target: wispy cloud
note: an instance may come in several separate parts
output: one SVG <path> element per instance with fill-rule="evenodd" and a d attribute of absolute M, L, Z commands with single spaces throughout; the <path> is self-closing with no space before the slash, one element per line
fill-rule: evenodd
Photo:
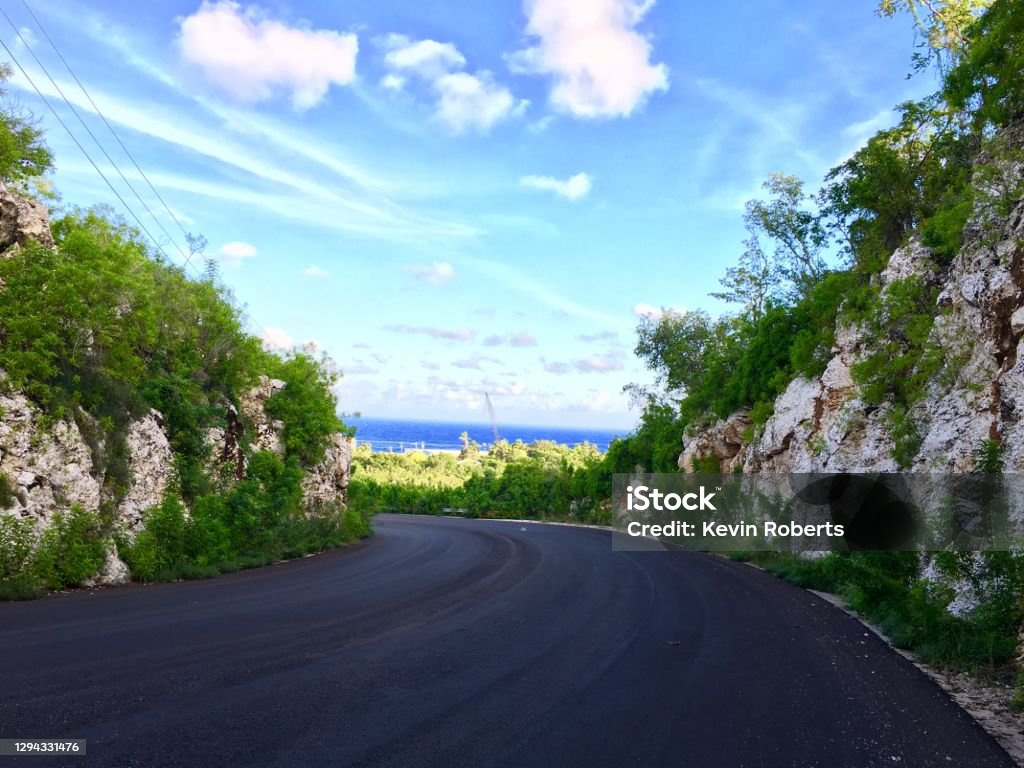
<path fill-rule="evenodd" d="M 418 280 L 434 285 L 443 285 L 452 279 L 456 273 L 454 268 L 449 262 L 435 262 L 430 265 L 421 265 L 407 266 L 404 269 L 414 275 Z"/>
<path fill-rule="evenodd" d="M 463 257 L 465 264 L 499 282 L 503 288 L 509 288 L 529 296 L 552 309 L 563 312 L 567 315 L 595 322 L 605 326 L 624 329 L 629 326 L 621 318 L 584 306 L 557 293 L 550 288 L 526 276 L 505 264 L 474 257 Z"/>
<path fill-rule="evenodd" d="M 685 314 L 686 310 L 680 307 L 656 307 L 650 304 L 644 303 L 639 303 L 634 306 L 633 311 L 634 316 L 641 318 L 648 317 L 656 320 L 661 318 L 667 313 L 680 315 Z"/>
<path fill-rule="evenodd" d="M 532 332 L 525 330 L 514 334 L 501 335 L 497 334 L 486 337 L 483 342 L 483 346 L 492 347 L 506 345 L 518 348 L 532 347 L 537 345 L 536 338 Z"/>
<path fill-rule="evenodd" d="M 330 277 L 330 272 L 316 265 L 312 265 L 305 268 L 302 273 L 304 277 L 319 279 L 325 279 Z"/>
<path fill-rule="evenodd" d="M 263 341 L 265 346 L 272 349 L 287 350 L 294 347 L 294 340 L 287 332 L 280 328 L 267 326 L 264 330 Z"/>
<path fill-rule="evenodd" d="M 534 189 L 551 191 L 568 200 L 573 201 L 583 198 L 592 190 L 592 178 L 586 173 L 579 173 L 564 180 L 546 176 L 529 175 L 521 178 L 519 183 L 523 186 Z"/>
<path fill-rule="evenodd" d="M 292 196 L 292 206 L 334 207 L 333 215 L 322 217 L 329 228 L 391 240 L 406 240 L 422 237 L 450 239 L 476 236 L 476 228 L 414 212 L 388 198 L 385 193 L 403 188 L 403 183 L 345 160 L 344 151 L 253 113 L 232 108 L 204 99 L 136 51 L 121 31 L 90 16 L 80 26 L 90 38 L 108 47 L 139 73 L 155 79 L 198 106 L 204 115 L 217 119 L 213 126 L 184 115 L 179 107 L 172 108 L 143 102 L 128 102 L 87 83 L 91 96 L 111 122 L 244 172 Z M 298 155 L 316 164 L 328 176 L 322 184 L 311 175 L 290 172 L 271 159 L 278 152 L 286 157 Z M 79 111 L 94 113 L 96 109 L 73 83 L 56 78 L 59 87 Z M 58 91 L 41 72 L 28 68 L 35 83 L 48 98 L 60 99 Z M 268 143 L 272 152 L 258 151 L 235 140 L 243 137 L 249 140 L 256 136 Z M 12 86 L 31 93 L 32 89 L 19 73 L 12 80 Z M 235 200 L 242 203 L 252 184 L 239 185 Z"/>
<path fill-rule="evenodd" d="M 464 342 L 472 340 L 475 335 L 473 331 L 466 329 L 457 329 L 451 330 L 425 326 L 414 326 L 401 324 L 384 326 L 384 330 L 396 333 L 415 335 L 425 335 L 430 337 L 448 340 Z"/>

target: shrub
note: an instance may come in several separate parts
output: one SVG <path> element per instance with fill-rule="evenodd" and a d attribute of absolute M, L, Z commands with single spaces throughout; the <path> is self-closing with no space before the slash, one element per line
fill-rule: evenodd
<path fill-rule="evenodd" d="M 102 569 L 110 542 L 104 535 L 101 523 L 97 515 L 89 512 L 78 505 L 73 505 L 69 511 L 56 513 L 41 538 L 33 561 L 33 570 L 40 583 L 50 589 L 58 589 L 79 584 Z"/>

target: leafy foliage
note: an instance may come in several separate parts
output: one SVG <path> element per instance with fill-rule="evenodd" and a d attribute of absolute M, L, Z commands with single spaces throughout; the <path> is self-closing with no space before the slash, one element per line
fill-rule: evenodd
<path fill-rule="evenodd" d="M 0 64 L 0 181 L 19 187 L 24 187 L 26 181 L 44 175 L 53 165 L 53 156 L 42 140 L 42 132 L 36 125 L 31 116 L 24 112 L 7 95 L 3 85 L 12 76 L 12 70 L 9 64 Z"/>

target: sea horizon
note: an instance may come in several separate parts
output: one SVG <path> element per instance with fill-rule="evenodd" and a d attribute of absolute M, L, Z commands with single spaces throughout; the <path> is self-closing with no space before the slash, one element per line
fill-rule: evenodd
<path fill-rule="evenodd" d="M 463 431 L 481 447 L 487 447 L 495 441 L 492 424 L 484 422 L 375 417 L 349 417 L 343 420 L 349 426 L 355 427 L 357 444 L 370 444 L 374 451 L 439 450 L 456 450 L 461 447 L 460 436 Z M 572 446 L 586 442 L 594 445 L 603 453 L 615 438 L 625 437 L 636 428 L 570 427 L 529 424 L 498 423 L 498 437 L 511 443 L 520 440 L 528 444 L 539 440 L 550 440 L 560 444 Z"/>

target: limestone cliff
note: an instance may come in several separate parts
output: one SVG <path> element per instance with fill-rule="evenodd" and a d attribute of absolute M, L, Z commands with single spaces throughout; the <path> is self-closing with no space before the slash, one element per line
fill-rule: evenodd
<path fill-rule="evenodd" d="M 0 499 L 0 513 L 32 520 L 37 534 L 45 530 L 55 515 L 77 505 L 92 513 L 103 509 L 113 528 L 131 538 L 143 529 L 145 511 L 161 503 L 175 477 L 174 457 L 161 414 L 154 410 L 128 421 L 123 433 L 127 470 L 127 486 L 110 490 L 106 481 L 109 448 L 92 418 L 79 409 L 66 419 L 55 421 L 24 395 L 8 387 L 0 370 L 0 477 L 10 492 Z M 270 419 L 263 410 L 269 398 L 286 385 L 263 376 L 255 387 L 240 398 L 239 409 L 225 402 L 225 427 L 207 431 L 211 465 L 227 465 L 229 478 L 242 478 L 247 454 L 257 450 L 282 451 L 281 424 Z M 14 194 L 0 186 L 0 259 L 31 239 L 47 247 L 54 247 L 46 207 Z M 302 487 L 308 509 L 346 500 L 351 451 L 347 437 L 335 434 L 321 463 L 309 471 Z M 112 544 L 103 569 L 86 581 L 86 585 L 115 584 L 129 580 L 128 571 Z"/>
<path fill-rule="evenodd" d="M 1024 324 L 1024 203 L 1019 201 L 994 237 L 989 224 L 984 231 L 978 216 L 968 226 L 965 245 L 945 270 L 937 270 L 929 251 L 915 239 L 895 252 L 879 279 L 883 294 L 896 280 L 917 275 L 938 288 L 938 312 L 931 339 L 944 350 L 946 363 L 943 373 L 930 383 L 925 396 L 910 412 L 922 439 L 908 469 L 919 472 L 970 471 L 974 465 L 974 451 L 982 440 L 995 440 L 1003 445 L 1006 472 L 1024 472 L 1024 359 L 1020 347 Z M 691 470 L 695 459 L 717 458 L 724 472 L 739 468 L 746 472 L 898 471 L 893 440 L 886 418 L 889 406 L 865 403 L 850 368 L 868 352 L 870 343 L 856 325 L 837 328 L 836 342 L 824 373 L 815 379 L 796 378 L 775 401 L 773 414 L 760 430 L 754 430 L 745 412 L 738 412 L 709 428 L 684 436 L 679 466 Z"/>

